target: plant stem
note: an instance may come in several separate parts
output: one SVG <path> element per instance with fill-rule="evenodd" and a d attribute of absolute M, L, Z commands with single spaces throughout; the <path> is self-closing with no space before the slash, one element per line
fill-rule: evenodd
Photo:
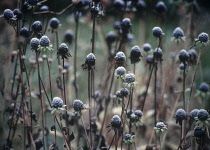
<path fill-rule="evenodd" d="M 81 120 L 83 125 L 84 131 L 86 135 L 87 140 L 90 150 L 92 149 L 91 146 L 88 136 L 85 126 L 83 116 L 81 111 Z"/>
<path fill-rule="evenodd" d="M 76 21 L 75 36 L 74 51 L 74 56 L 75 54 L 74 59 L 74 82 L 75 94 L 77 100 L 78 98 L 78 93 L 77 78 L 77 74 L 76 76 L 77 70 L 77 47 L 78 33 L 79 22 L 77 21 Z"/>
<path fill-rule="evenodd" d="M 154 126 L 156 126 L 157 120 L 157 90 L 156 92 L 157 84 L 157 62 L 155 62 L 155 72 L 154 87 L 154 107 L 155 111 L 154 116 Z M 157 147 L 157 137 L 155 133 L 155 144 Z"/>
<path fill-rule="evenodd" d="M 90 147 L 92 150 L 92 130 L 91 115 L 92 104 L 91 97 L 91 71 L 88 71 L 88 93 L 89 105 L 90 109 L 89 110 L 89 119 L 90 133 Z"/>

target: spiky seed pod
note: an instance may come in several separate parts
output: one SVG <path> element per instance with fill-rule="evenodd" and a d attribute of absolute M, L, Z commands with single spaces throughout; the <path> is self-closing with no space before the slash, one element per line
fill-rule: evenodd
<path fill-rule="evenodd" d="M 159 27 L 155 27 L 152 29 L 153 35 L 157 38 L 161 38 L 164 34 L 161 28 Z"/>
<path fill-rule="evenodd" d="M 60 23 L 60 21 L 56 18 L 52 18 L 49 23 L 51 28 L 53 29 L 53 30 L 58 28 Z"/>
<path fill-rule="evenodd" d="M 108 34 L 106 36 L 106 41 L 108 45 L 110 45 L 115 42 L 116 38 L 116 36 L 114 32 L 112 31 L 108 32 Z"/>
<path fill-rule="evenodd" d="M 176 123 L 179 123 L 181 126 L 181 122 L 185 119 L 186 119 L 186 114 L 185 110 L 182 109 L 178 109 L 176 112 Z"/>
<path fill-rule="evenodd" d="M 209 85 L 206 83 L 204 82 L 200 84 L 199 89 L 201 92 L 206 93 L 209 91 Z"/>
<path fill-rule="evenodd" d="M 152 65 L 154 63 L 154 59 L 153 55 L 148 55 L 146 59 L 147 64 Z"/>
<path fill-rule="evenodd" d="M 115 60 L 117 66 L 123 66 L 126 60 L 126 56 L 125 55 L 121 50 L 120 52 L 116 53 Z"/>
<path fill-rule="evenodd" d="M 186 50 L 182 49 L 184 50 L 181 50 L 179 54 L 179 58 L 180 62 L 184 63 L 186 65 L 188 63 L 189 59 L 189 55 Z"/>
<path fill-rule="evenodd" d="M 59 47 L 57 54 L 57 57 L 59 57 L 60 55 L 61 59 L 65 59 L 63 58 L 68 59 L 68 57 L 72 56 L 70 55 L 68 46 L 64 43 L 62 43 Z"/>
<path fill-rule="evenodd" d="M 184 34 L 183 30 L 179 27 L 175 28 L 175 30 L 173 32 L 173 36 L 176 38 L 180 38 L 184 36 Z"/>
<path fill-rule="evenodd" d="M 167 8 L 164 2 L 160 1 L 158 2 L 157 3 L 155 6 L 156 11 L 159 13 L 165 13 L 167 10 Z"/>
<path fill-rule="evenodd" d="M 24 28 L 21 28 L 20 32 L 20 36 L 26 38 L 28 38 L 30 36 L 30 32 L 26 27 L 22 27 Z"/>
<path fill-rule="evenodd" d="M 209 113 L 204 109 L 200 109 L 198 112 L 198 119 L 201 121 L 206 121 L 209 117 Z"/>
<path fill-rule="evenodd" d="M 120 92 L 123 97 L 127 97 L 128 93 L 129 95 L 129 90 L 126 88 L 124 88 L 120 90 Z"/>
<path fill-rule="evenodd" d="M 3 13 L 3 16 L 5 20 L 9 20 L 13 18 L 14 17 L 14 13 L 9 9 L 5 9 Z"/>
<path fill-rule="evenodd" d="M 42 36 L 40 40 L 40 46 L 42 47 L 46 47 L 50 46 L 50 39 L 46 36 Z"/>
<path fill-rule="evenodd" d="M 124 79 L 125 81 L 125 83 L 131 84 L 129 83 L 134 83 L 136 79 L 134 74 L 132 73 L 127 73 L 129 74 L 126 74 Z"/>
<path fill-rule="evenodd" d="M 40 21 L 36 21 L 32 24 L 31 28 L 33 32 L 38 33 L 42 31 L 42 23 Z"/>
<path fill-rule="evenodd" d="M 64 41 L 69 42 L 67 43 L 72 44 L 74 37 L 74 35 L 72 31 L 71 30 L 67 30 L 65 33 L 64 37 Z"/>
<path fill-rule="evenodd" d="M 49 11 L 49 7 L 47 5 L 43 5 L 40 9 L 41 13 L 43 11 Z"/>
<path fill-rule="evenodd" d="M 125 75 L 126 73 L 126 69 L 125 68 L 121 66 L 122 67 L 118 67 L 116 70 L 116 75 L 117 77 L 121 77 Z"/>
<path fill-rule="evenodd" d="M 201 32 L 198 36 L 198 41 L 202 42 L 203 43 L 207 43 L 209 39 L 209 37 L 207 33 L 202 32 L 202 34 Z"/>
<path fill-rule="evenodd" d="M 193 109 L 190 113 L 189 115 L 191 120 L 195 120 L 195 116 L 196 118 L 198 114 L 198 109 Z"/>
<path fill-rule="evenodd" d="M 199 126 L 195 126 L 193 133 L 194 133 L 194 136 L 199 138 L 204 137 L 206 132 L 205 129 L 204 129 Z"/>
<path fill-rule="evenodd" d="M 189 60 L 190 64 L 196 64 L 198 55 L 197 54 L 197 53 L 194 49 L 190 49 L 188 52 L 189 56 Z"/>
<path fill-rule="evenodd" d="M 38 139 L 34 141 L 35 145 L 37 150 L 41 149 L 43 147 L 43 143 L 42 139 Z"/>
<path fill-rule="evenodd" d="M 17 19 L 17 20 L 21 20 L 22 18 L 22 13 L 19 9 L 15 9 L 13 12 Z"/>
<path fill-rule="evenodd" d="M 82 101 L 77 99 L 78 100 L 74 100 L 73 105 L 73 109 L 74 107 L 75 112 L 79 112 L 84 109 L 84 105 Z"/>
<path fill-rule="evenodd" d="M 123 34 L 128 34 L 131 29 L 132 23 L 131 25 L 131 20 L 128 18 L 124 18 L 121 23 L 121 27 Z"/>
<path fill-rule="evenodd" d="M 114 129 L 119 129 L 121 127 L 121 123 L 122 125 L 121 119 L 118 115 L 114 115 L 111 120 L 111 127 Z"/>
<path fill-rule="evenodd" d="M 162 56 L 163 54 L 161 48 L 156 48 L 153 53 L 154 60 L 158 61 L 162 61 Z"/>
<path fill-rule="evenodd" d="M 149 52 L 152 48 L 152 47 L 149 43 L 145 43 L 143 46 L 143 50 L 146 52 Z"/>
<path fill-rule="evenodd" d="M 31 48 L 33 50 L 37 50 L 39 46 L 40 42 L 41 41 L 37 38 L 32 38 L 30 42 Z"/>
<path fill-rule="evenodd" d="M 86 59 L 85 64 L 82 65 L 83 69 L 87 69 L 90 70 L 95 68 L 95 62 L 96 58 L 94 54 L 92 53 L 91 53 L 87 55 Z"/>
<path fill-rule="evenodd" d="M 139 46 L 136 46 L 132 47 L 130 54 L 130 56 L 131 64 L 132 64 L 136 63 L 140 61 L 140 57 L 142 57 L 141 52 Z"/>
<path fill-rule="evenodd" d="M 64 104 L 62 99 L 58 97 L 54 97 L 52 103 L 52 107 L 55 108 L 62 108 Z"/>
<path fill-rule="evenodd" d="M 137 117 L 141 118 L 143 115 L 142 111 L 140 110 L 135 110 L 135 112 L 134 112 Z"/>

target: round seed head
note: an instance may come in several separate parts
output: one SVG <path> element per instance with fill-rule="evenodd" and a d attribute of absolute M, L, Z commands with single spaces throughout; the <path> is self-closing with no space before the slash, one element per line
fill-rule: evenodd
<path fill-rule="evenodd" d="M 31 28 L 33 32 L 37 32 L 37 33 L 42 31 L 42 23 L 40 21 L 36 21 L 32 24 Z"/>
<path fill-rule="evenodd" d="M 208 34 L 203 32 L 198 35 L 198 39 L 199 41 L 204 43 L 208 42 L 209 38 Z"/>
<path fill-rule="evenodd" d="M 196 118 L 198 114 L 198 109 L 193 109 L 190 113 L 190 119 L 194 120 L 195 116 Z"/>
<path fill-rule="evenodd" d="M 69 43 L 70 44 L 71 44 L 74 38 L 73 32 L 71 30 L 67 30 L 64 36 L 65 41 Z"/>
<path fill-rule="evenodd" d="M 137 0 L 136 5 L 135 3 L 135 7 L 139 13 L 140 12 L 142 12 L 145 8 L 146 10 L 147 5 L 146 4 L 143 0 Z"/>
<path fill-rule="evenodd" d="M 121 119 L 118 115 L 114 115 L 111 120 L 111 126 L 114 128 L 120 128 L 122 123 L 121 120 Z"/>
<path fill-rule="evenodd" d="M 22 13 L 19 9 L 15 9 L 13 12 L 17 19 L 18 20 L 22 19 Z"/>
<path fill-rule="evenodd" d="M 80 100 L 74 100 L 73 105 L 74 110 L 77 112 L 79 112 L 84 109 L 84 105 L 82 101 Z"/>
<path fill-rule="evenodd" d="M 64 43 L 62 43 L 59 47 L 58 52 L 62 55 L 66 55 L 67 54 L 69 50 L 68 46 Z"/>
<path fill-rule="evenodd" d="M 40 9 L 40 11 L 49 11 L 49 7 L 47 5 L 43 5 Z"/>
<path fill-rule="evenodd" d="M 24 14 L 26 14 L 31 11 L 28 9 L 28 3 L 26 2 L 24 2 L 21 8 L 21 12 Z"/>
<path fill-rule="evenodd" d="M 118 61 L 122 61 L 122 62 L 126 61 L 126 57 L 124 53 L 120 51 L 120 52 L 117 53 L 115 57 L 115 60 Z"/>
<path fill-rule="evenodd" d="M 181 109 L 178 109 L 176 112 L 176 120 L 181 121 L 185 119 L 186 119 L 186 114 L 185 110 Z"/>
<path fill-rule="evenodd" d="M 158 122 L 156 125 L 157 128 L 159 129 L 163 129 L 166 125 L 162 122 Z"/>
<path fill-rule="evenodd" d="M 204 121 L 208 119 L 209 117 L 209 113 L 204 109 L 200 109 L 198 112 L 198 118 L 200 121 Z"/>
<path fill-rule="evenodd" d="M 62 99 L 58 97 L 54 97 L 52 103 L 52 107 L 57 108 L 61 108 L 64 104 Z"/>
<path fill-rule="evenodd" d="M 126 74 L 126 69 L 123 67 L 118 67 L 116 70 L 116 74 L 120 76 L 122 76 Z"/>
<path fill-rule="evenodd" d="M 116 38 L 116 36 L 114 32 L 112 31 L 111 31 L 107 34 L 106 39 L 107 44 L 113 44 L 111 43 L 115 42 Z"/>
<path fill-rule="evenodd" d="M 161 28 L 159 27 L 154 27 L 152 30 L 154 36 L 158 38 L 162 37 L 164 33 L 163 32 Z"/>
<path fill-rule="evenodd" d="M 209 85 L 206 83 L 204 82 L 200 84 L 199 89 L 201 92 L 206 93 L 209 91 Z"/>
<path fill-rule="evenodd" d="M 191 64 L 195 64 L 197 61 L 197 57 L 198 57 L 197 53 L 194 49 L 190 49 L 188 52 L 189 56 L 189 60 Z"/>
<path fill-rule="evenodd" d="M 124 18 L 121 23 L 121 27 L 122 31 L 124 34 L 128 34 L 132 25 L 131 22 L 132 21 L 128 18 Z"/>
<path fill-rule="evenodd" d="M 136 63 L 140 61 L 140 57 L 142 56 L 141 53 L 139 46 L 136 46 L 132 47 L 130 54 L 130 56 L 131 64 L 132 64 Z"/>
<path fill-rule="evenodd" d="M 30 42 L 31 48 L 31 49 L 36 50 L 38 49 L 40 42 L 41 41 L 37 38 L 32 38 Z"/>
<path fill-rule="evenodd" d="M 150 44 L 149 43 L 145 43 L 143 46 L 143 50 L 146 52 L 150 51 L 152 48 Z"/>
<path fill-rule="evenodd" d="M 127 88 L 123 88 L 123 90 L 122 88 L 120 92 L 123 97 L 127 97 L 128 93 L 129 95 L 129 90 Z"/>
<path fill-rule="evenodd" d="M 40 39 L 40 46 L 42 47 L 46 47 L 50 46 L 50 39 L 46 36 L 42 36 Z"/>
<path fill-rule="evenodd" d="M 131 122 L 135 122 L 136 120 L 136 116 L 133 112 L 130 116 L 130 120 Z"/>
<path fill-rule="evenodd" d="M 153 55 L 148 55 L 146 59 L 146 62 L 149 64 L 153 64 L 154 60 Z"/>
<path fill-rule="evenodd" d="M 160 48 L 156 48 L 153 53 L 153 55 L 154 59 L 158 60 L 162 60 L 162 54 L 163 56 L 162 51 Z"/>
<path fill-rule="evenodd" d="M 26 38 L 28 38 L 30 35 L 30 31 L 25 27 L 23 27 L 20 31 L 20 36 Z"/>
<path fill-rule="evenodd" d="M 115 10 L 119 11 L 123 11 L 124 7 L 124 5 L 125 5 L 123 0 L 115 0 L 113 4 Z"/>
<path fill-rule="evenodd" d="M 179 27 L 175 28 L 175 30 L 173 32 L 173 36 L 176 38 L 180 38 L 184 36 L 184 34 L 183 30 Z"/>
<path fill-rule="evenodd" d="M 127 118 L 130 118 L 131 114 L 133 114 L 133 110 L 128 110 L 126 113 Z"/>
<path fill-rule="evenodd" d="M 95 64 L 96 57 L 95 56 L 93 53 L 91 53 L 87 55 L 86 59 L 86 63 L 89 65 L 94 66 Z"/>
<path fill-rule="evenodd" d="M 98 6 L 92 6 L 90 12 L 93 14 L 97 15 L 99 12 L 100 11 Z"/>
<path fill-rule="evenodd" d="M 9 20 L 14 17 L 14 13 L 9 9 L 5 9 L 3 13 L 4 18 L 5 20 Z"/>
<path fill-rule="evenodd" d="M 188 67 L 182 63 L 179 65 L 179 69 L 182 70 L 186 69 Z"/>
<path fill-rule="evenodd" d="M 125 134 L 124 139 L 124 140 L 128 141 L 126 140 L 131 140 L 132 135 L 130 134 Z"/>
<path fill-rule="evenodd" d="M 43 147 L 43 143 L 42 139 L 38 139 L 34 141 L 35 145 L 37 150 L 41 149 Z"/>
<path fill-rule="evenodd" d="M 124 79 L 126 83 L 131 83 L 135 82 L 136 78 L 135 80 L 135 75 L 133 73 L 129 73 L 125 75 L 125 79 Z"/>
<path fill-rule="evenodd" d="M 141 110 L 135 110 L 135 115 L 140 118 L 141 118 L 143 114 Z"/>
<path fill-rule="evenodd" d="M 186 63 L 186 61 L 187 63 L 189 59 L 189 55 L 186 50 L 182 49 L 184 50 L 181 50 L 179 54 L 179 58 L 180 62 Z"/>
<path fill-rule="evenodd" d="M 167 8 L 164 2 L 160 1 L 158 2 L 157 3 L 155 7 L 156 11 L 159 13 L 165 13 L 167 10 Z"/>
<path fill-rule="evenodd" d="M 135 38 L 135 36 L 134 35 L 129 33 L 129 34 L 126 35 L 126 39 L 128 42 L 132 42 Z"/>
<path fill-rule="evenodd" d="M 49 23 L 51 28 L 53 29 L 57 29 L 60 23 L 60 21 L 56 18 L 52 18 Z"/>
<path fill-rule="evenodd" d="M 196 137 L 200 137 L 198 138 L 203 137 L 205 136 L 205 130 L 202 128 L 198 126 L 197 125 L 194 129 L 194 136 Z"/>
<path fill-rule="evenodd" d="M 115 95 L 117 96 L 115 97 L 122 98 L 122 96 L 120 92 L 121 91 L 117 91 Z"/>
<path fill-rule="evenodd" d="M 114 24 L 114 29 L 119 30 L 121 25 L 121 22 L 117 21 L 115 21 Z"/>
<path fill-rule="evenodd" d="M 27 0 L 27 2 L 29 5 L 36 6 L 39 1 L 40 0 Z"/>

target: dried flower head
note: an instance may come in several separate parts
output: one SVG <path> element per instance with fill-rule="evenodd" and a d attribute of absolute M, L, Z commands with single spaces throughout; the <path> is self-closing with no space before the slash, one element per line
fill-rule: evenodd
<path fill-rule="evenodd" d="M 161 48 L 156 48 L 153 53 L 153 59 L 156 61 L 162 61 L 162 56 L 163 54 Z"/>
<path fill-rule="evenodd" d="M 149 52 L 152 48 L 152 47 L 149 43 L 145 43 L 143 46 L 143 50 L 146 52 Z"/>
<path fill-rule="evenodd" d="M 123 97 L 127 97 L 129 93 L 129 90 L 126 88 L 122 88 L 120 91 L 120 92 L 122 96 Z"/>
<path fill-rule="evenodd" d="M 125 75 L 124 80 L 125 83 L 123 83 L 127 86 L 132 86 L 136 84 L 137 84 L 135 76 L 133 73 L 129 73 Z"/>
<path fill-rule="evenodd" d="M 91 53 L 87 55 L 86 59 L 85 64 L 82 65 L 83 70 L 84 69 L 88 69 L 88 71 L 89 71 L 95 68 L 95 62 L 96 58 L 94 54 L 92 53 Z"/>
<path fill-rule="evenodd" d="M 73 42 L 74 36 L 73 32 L 71 30 L 67 30 L 65 33 L 64 37 L 64 41 L 70 44 Z"/>
<path fill-rule="evenodd" d="M 171 38 L 172 42 L 173 40 L 177 43 L 180 43 L 180 41 L 185 41 L 185 38 L 183 30 L 179 27 L 175 28 L 175 30 L 173 32 L 173 37 Z"/>
<path fill-rule="evenodd" d="M 162 37 L 164 34 L 161 28 L 159 27 L 155 27 L 152 29 L 153 35 L 157 38 L 162 38 Z"/>
<path fill-rule="evenodd" d="M 75 112 L 80 112 L 84 109 L 85 109 L 84 105 L 82 101 L 77 99 L 78 100 L 74 100 L 73 105 L 73 109 L 74 107 Z"/>
<path fill-rule="evenodd" d="M 64 43 L 62 43 L 59 47 L 57 54 L 57 57 L 59 57 L 60 55 L 61 59 L 65 59 L 63 58 L 68 59 L 69 56 L 70 58 L 71 54 L 70 55 L 69 50 L 68 46 Z"/>
<path fill-rule="evenodd" d="M 62 99 L 58 97 L 54 97 L 52 101 L 52 108 L 53 108 L 51 112 L 51 114 L 54 114 L 56 112 L 63 113 L 63 111 L 65 111 L 66 104 L 65 106 Z"/>
<path fill-rule="evenodd" d="M 40 33 L 42 30 L 42 23 L 39 21 L 35 21 L 31 26 L 32 31 L 36 34 L 36 33 Z"/>
<path fill-rule="evenodd" d="M 32 38 L 30 42 L 31 48 L 31 49 L 36 51 L 37 50 L 38 50 L 40 42 L 41 41 L 37 38 Z"/>
<path fill-rule="evenodd" d="M 206 83 L 204 82 L 200 84 L 199 89 L 201 92 L 206 93 L 209 91 L 209 85 Z"/>
<path fill-rule="evenodd" d="M 134 139 L 132 139 L 136 136 L 135 135 L 127 134 L 126 133 L 123 139 L 123 141 L 125 144 L 129 144 L 128 145 L 133 143 L 134 141 Z"/>
<path fill-rule="evenodd" d="M 179 58 L 180 62 L 186 65 L 188 63 L 189 59 L 189 55 L 187 51 L 183 49 L 182 49 L 179 54 Z"/>
<path fill-rule="evenodd" d="M 50 42 L 50 40 L 47 36 L 43 36 L 40 38 L 40 42 L 39 49 L 37 50 L 44 51 L 49 50 L 53 50 L 52 46 Z"/>
<path fill-rule="evenodd" d="M 176 112 L 176 123 L 179 123 L 180 127 L 182 125 L 182 121 L 186 119 L 186 114 L 185 110 L 181 109 L 178 109 Z"/>
<path fill-rule="evenodd" d="M 122 67 L 118 67 L 115 72 L 115 75 L 117 78 L 121 77 L 119 78 L 124 79 L 124 77 L 126 73 L 126 69 L 125 68 L 121 66 Z"/>
<path fill-rule="evenodd" d="M 165 131 L 166 129 L 167 131 L 167 126 L 162 122 L 158 122 L 156 125 L 156 127 L 154 127 L 155 132 L 157 133 L 161 133 Z"/>
<path fill-rule="evenodd" d="M 9 9 L 5 9 L 3 13 L 3 15 L 4 19 L 8 21 L 13 18 L 14 18 L 14 13 Z"/>
<path fill-rule="evenodd" d="M 139 46 L 136 46 L 132 47 L 130 54 L 130 56 L 131 64 L 132 64 L 136 63 L 140 61 L 140 57 L 142 57 L 141 52 Z"/>

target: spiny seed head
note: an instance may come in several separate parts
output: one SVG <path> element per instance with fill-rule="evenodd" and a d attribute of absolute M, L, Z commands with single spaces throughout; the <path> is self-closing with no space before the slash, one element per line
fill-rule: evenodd
<path fill-rule="evenodd" d="M 188 52 L 189 56 L 189 60 L 191 64 L 195 64 L 197 62 L 197 58 L 198 56 L 196 50 L 192 49 L 191 48 Z"/>
<path fill-rule="evenodd" d="M 95 62 L 96 58 L 94 54 L 93 53 L 89 53 L 86 58 L 86 62 L 89 64 L 93 64 L 93 62 L 95 66 Z"/>
<path fill-rule="evenodd" d="M 40 0 L 27 0 L 27 2 L 29 5 L 36 6 L 39 1 Z"/>
<path fill-rule="evenodd" d="M 190 119 L 194 120 L 195 116 L 196 118 L 198 114 L 198 109 L 193 109 L 190 113 Z"/>
<path fill-rule="evenodd" d="M 23 27 L 20 31 L 20 36 L 26 38 L 28 38 L 30 35 L 30 31 L 25 27 Z"/>
<path fill-rule="evenodd" d="M 189 55 L 186 50 L 182 49 L 184 50 L 181 50 L 179 54 L 179 58 L 180 62 L 186 63 L 186 61 L 187 63 L 189 59 Z"/>
<path fill-rule="evenodd" d="M 19 9 L 15 9 L 13 12 L 17 19 L 18 20 L 22 19 L 22 13 Z"/>
<path fill-rule="evenodd" d="M 40 39 L 40 46 L 42 47 L 46 47 L 50 46 L 50 39 L 46 36 L 42 36 Z"/>
<path fill-rule="evenodd" d="M 58 97 L 54 97 L 52 103 L 52 107 L 57 108 L 61 108 L 64 104 L 62 99 Z"/>
<path fill-rule="evenodd" d="M 31 28 L 33 32 L 37 32 L 37 33 L 42 31 L 42 23 L 40 21 L 36 21 L 32 24 Z"/>
<path fill-rule="evenodd" d="M 159 129 L 163 129 L 166 125 L 162 122 L 158 122 L 156 125 L 157 128 Z"/>
<path fill-rule="evenodd" d="M 122 76 L 126 74 L 126 69 L 123 67 L 119 67 L 116 69 L 116 73 L 118 76 Z"/>
<path fill-rule="evenodd" d="M 122 62 L 126 61 L 126 56 L 125 55 L 121 50 L 120 52 L 116 53 L 115 60 L 117 61 L 121 61 Z"/>
<path fill-rule="evenodd" d="M 130 118 L 131 114 L 133 114 L 133 110 L 128 110 L 126 113 L 127 118 Z"/>
<path fill-rule="evenodd" d="M 179 69 L 182 70 L 186 69 L 188 67 L 182 63 L 179 65 Z"/>
<path fill-rule="evenodd" d="M 152 30 L 154 36 L 158 38 L 161 38 L 164 34 L 161 28 L 159 27 L 154 27 Z"/>
<path fill-rule="evenodd" d="M 116 36 L 114 32 L 112 31 L 111 31 L 107 34 L 106 39 L 107 44 L 113 44 L 111 43 L 115 42 L 116 38 Z"/>
<path fill-rule="evenodd" d="M 175 28 L 175 30 L 173 32 L 173 36 L 176 38 L 180 38 L 184 36 L 184 34 L 183 30 L 179 27 Z"/>
<path fill-rule="evenodd" d="M 122 123 L 121 120 L 121 119 L 118 115 L 114 115 L 111 120 L 111 126 L 114 128 L 120 128 Z"/>
<path fill-rule="evenodd" d="M 146 59 L 146 62 L 149 64 L 153 64 L 154 63 L 154 59 L 153 55 L 148 55 Z"/>
<path fill-rule="evenodd" d="M 40 11 L 49 11 L 49 7 L 47 5 L 43 5 L 40 9 Z"/>
<path fill-rule="evenodd" d="M 143 46 L 143 50 L 146 52 L 150 51 L 152 48 L 150 44 L 149 43 L 145 43 Z"/>
<path fill-rule="evenodd" d="M 140 61 L 140 57 L 142 56 L 141 53 L 139 46 L 136 46 L 132 47 L 130 54 L 130 56 L 131 64 L 132 64 L 136 63 Z"/>
<path fill-rule="evenodd" d="M 131 140 L 132 135 L 130 134 L 125 134 L 124 139 L 124 140 L 128 141 L 126 140 Z"/>
<path fill-rule="evenodd" d="M 60 23 L 60 21 L 56 18 L 52 18 L 50 21 L 50 27 L 53 29 L 57 29 Z"/>
<path fill-rule="evenodd" d="M 121 91 L 117 91 L 115 95 L 117 96 L 115 97 L 122 98 L 122 96 L 120 92 Z"/>
<path fill-rule="evenodd" d="M 115 0 L 113 4 L 114 8 L 119 11 L 122 11 L 124 7 L 124 5 L 125 5 L 123 0 Z"/>
<path fill-rule="evenodd" d="M 198 35 L 198 39 L 199 41 L 204 43 L 208 42 L 209 38 L 208 34 L 203 32 Z"/>
<path fill-rule="evenodd" d="M 135 82 L 136 78 L 135 80 L 135 75 L 133 73 L 129 73 L 125 75 L 125 79 L 124 79 L 126 83 L 131 83 Z"/>
<path fill-rule="evenodd" d="M 120 92 L 123 97 L 127 97 L 128 93 L 129 95 L 129 90 L 126 88 L 122 88 L 120 91 Z"/>
<path fill-rule="evenodd" d="M 156 11 L 159 13 L 163 13 L 167 11 L 167 8 L 164 2 L 160 1 L 158 2 L 157 3 L 155 7 Z"/>
<path fill-rule="evenodd" d="M 162 60 L 162 56 L 163 54 L 161 48 L 156 48 L 153 53 L 153 56 L 155 60 L 160 60 L 161 61 Z"/>
<path fill-rule="evenodd" d="M 69 43 L 70 44 L 71 44 L 74 38 L 74 35 L 72 31 L 71 30 L 67 30 L 64 36 L 65 41 Z"/>
<path fill-rule="evenodd" d="M 37 38 L 32 38 L 30 42 L 31 48 L 33 50 L 37 50 L 39 46 L 40 42 L 41 41 Z"/>
<path fill-rule="evenodd" d="M 135 110 L 135 112 L 134 112 L 137 117 L 141 118 L 143 114 L 141 110 Z"/>
<path fill-rule="evenodd" d="M 204 109 L 200 109 L 198 112 L 198 119 L 201 121 L 206 121 L 209 117 L 209 113 Z"/>
<path fill-rule="evenodd" d="M 137 0 L 136 5 L 135 3 L 135 8 L 136 8 L 138 12 L 142 12 L 147 6 L 145 2 L 142 0 Z"/>
<path fill-rule="evenodd" d="M 62 43 L 59 47 L 58 51 L 63 54 L 64 54 L 68 53 L 69 49 L 67 45 L 64 43 Z"/>
<path fill-rule="evenodd" d="M 201 128 L 200 126 L 196 126 L 194 129 L 194 136 L 200 138 L 200 137 L 204 137 L 205 135 L 205 129 Z"/>
<path fill-rule="evenodd" d="M 206 93 L 209 91 L 209 85 L 206 83 L 204 82 L 200 84 L 199 89 L 201 92 Z"/>
<path fill-rule="evenodd" d="M 74 100 L 73 105 L 74 110 L 77 112 L 79 112 L 84 109 L 84 105 L 82 101 L 77 99 L 78 100 Z"/>
<path fill-rule="evenodd" d="M 136 120 L 136 116 L 133 112 L 130 116 L 130 120 L 131 122 L 135 122 Z"/>
<path fill-rule="evenodd" d="M 128 34 L 131 28 L 132 24 L 131 25 L 131 20 L 128 18 L 124 18 L 121 23 L 121 27 L 123 34 Z"/>
<path fill-rule="evenodd" d="M 5 20 L 9 20 L 14 17 L 14 13 L 9 9 L 5 9 L 3 13 L 4 18 Z"/>
<path fill-rule="evenodd" d="M 178 121 L 182 121 L 182 120 L 186 119 L 186 114 L 185 110 L 181 109 L 178 109 L 176 112 L 176 118 Z"/>

